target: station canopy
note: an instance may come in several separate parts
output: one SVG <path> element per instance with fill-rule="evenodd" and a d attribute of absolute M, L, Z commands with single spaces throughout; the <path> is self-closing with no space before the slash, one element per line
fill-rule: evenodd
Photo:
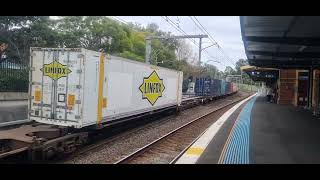
<path fill-rule="evenodd" d="M 253 66 L 247 65 L 248 66 L 244 66 L 240 67 L 241 71 L 242 71 L 248 74 L 253 81 L 254 81 L 273 82 L 277 80 L 279 75 L 279 69 L 273 68 L 266 68 Z"/>
<path fill-rule="evenodd" d="M 245 51 L 250 65 L 260 67 L 266 67 L 284 69 L 288 68 L 303 69 L 307 69 L 311 67 L 320 67 L 320 16 L 242 16 L 240 19 L 242 38 L 244 43 Z"/>

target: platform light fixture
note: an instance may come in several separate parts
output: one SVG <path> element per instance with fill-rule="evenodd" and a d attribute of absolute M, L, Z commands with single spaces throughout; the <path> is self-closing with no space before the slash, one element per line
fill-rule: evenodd
<path fill-rule="evenodd" d="M 299 48 L 299 52 L 301 52 L 306 48 L 308 47 L 306 46 L 302 46 Z"/>

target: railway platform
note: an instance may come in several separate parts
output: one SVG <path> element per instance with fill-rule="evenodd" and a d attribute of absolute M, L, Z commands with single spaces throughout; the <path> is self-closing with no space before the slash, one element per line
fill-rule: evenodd
<path fill-rule="evenodd" d="M 256 94 L 246 101 L 236 105 L 227 112 L 217 121 L 208 128 L 183 154 L 176 162 L 176 164 L 273 164 L 320 163 L 320 147 L 319 143 L 320 135 L 320 119 L 312 115 L 310 111 L 303 108 L 296 107 L 289 105 L 280 105 L 272 103 L 268 103 L 265 97 Z"/>

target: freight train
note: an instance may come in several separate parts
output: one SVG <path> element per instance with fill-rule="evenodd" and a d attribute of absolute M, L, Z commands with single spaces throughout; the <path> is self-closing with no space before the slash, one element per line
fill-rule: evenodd
<path fill-rule="evenodd" d="M 47 159 L 54 154 L 74 151 L 76 147 L 85 143 L 90 139 L 90 134 L 95 133 L 99 129 L 119 123 L 136 120 L 143 117 L 162 116 L 163 112 L 168 110 L 173 111 L 192 107 L 201 103 L 226 96 L 237 92 L 235 84 L 216 79 L 197 79 L 195 85 L 195 91 L 196 97 L 182 99 L 183 74 L 182 72 L 114 56 L 81 48 L 31 48 L 30 55 L 30 67 L 28 117 L 35 124 L 22 126 L 18 128 L 0 132 L 0 158 L 8 156 L 19 152 L 28 150 L 31 159 Z"/>
<path fill-rule="evenodd" d="M 107 124 L 111 124 L 121 119 L 149 112 L 171 107 L 179 107 L 182 102 L 183 73 L 182 72 L 114 56 L 107 56 L 103 53 L 80 48 L 66 48 L 62 49 L 56 48 L 31 48 L 31 56 L 30 65 L 32 70 L 30 74 L 29 101 L 29 119 L 40 123 L 70 127 L 76 128 L 80 129 L 84 127 Z M 197 78 L 195 84 L 195 95 L 200 96 L 204 96 L 217 97 L 227 95 L 237 91 L 235 84 L 221 80 L 206 78 Z"/>

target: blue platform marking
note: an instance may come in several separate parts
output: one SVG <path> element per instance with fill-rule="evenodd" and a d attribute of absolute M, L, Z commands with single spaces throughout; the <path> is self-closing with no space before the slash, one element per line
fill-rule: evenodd
<path fill-rule="evenodd" d="M 254 103 L 257 97 L 256 96 L 250 100 L 245 106 L 239 115 L 230 134 L 229 139 L 224 150 L 226 152 L 222 152 L 223 158 L 222 156 L 219 162 L 223 164 L 249 164 L 249 140 L 251 113 Z"/>

